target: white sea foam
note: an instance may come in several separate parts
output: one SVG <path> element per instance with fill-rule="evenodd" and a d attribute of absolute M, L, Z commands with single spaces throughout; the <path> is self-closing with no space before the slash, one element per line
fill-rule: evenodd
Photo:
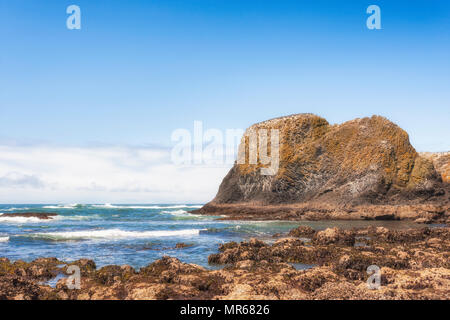
<path fill-rule="evenodd" d="M 190 214 L 186 211 L 181 209 L 177 210 L 173 210 L 169 211 L 165 210 L 166 211 L 161 211 L 161 213 L 164 213 L 174 215 L 184 215 L 188 214 L 188 215 Z"/>
<path fill-rule="evenodd" d="M 119 208 L 120 206 L 111 205 L 110 203 L 104 203 L 106 204 L 97 205 L 99 204 L 95 205 L 92 205 L 92 207 L 101 208 Z"/>
<path fill-rule="evenodd" d="M 64 216 L 60 215 L 56 216 L 50 216 L 49 219 L 40 219 L 37 217 L 24 217 L 20 216 L 12 217 L 13 216 L 2 217 L 2 213 L 0 213 L 0 223 L 22 224 L 33 223 L 48 223 L 54 221 L 67 220 L 71 220 L 78 221 L 94 219 L 99 217 L 98 215 L 86 216 L 82 216 L 78 215 L 74 216 Z"/>
<path fill-rule="evenodd" d="M 9 217 L 2 217 L 0 214 L 0 223 L 13 223 L 17 224 L 34 223 L 49 222 L 53 220 L 54 220 L 51 216 L 50 219 L 40 219 L 36 217 L 23 217 L 19 216 L 15 217 L 7 216 Z"/>
<path fill-rule="evenodd" d="M 25 210 L 29 210 L 32 208 L 26 207 L 19 208 L 13 207 L 12 208 L 4 209 L 0 209 L 3 211 L 14 211 Z"/>
<path fill-rule="evenodd" d="M 127 231 L 119 229 L 109 229 L 105 230 L 96 230 L 76 231 L 60 232 L 38 233 L 25 235 L 28 237 L 53 240 L 71 240 L 94 239 L 113 239 L 140 238 L 169 237 L 198 235 L 202 229 L 169 230 L 143 231 Z"/>
<path fill-rule="evenodd" d="M 185 210 L 179 209 L 177 210 L 165 210 L 160 212 L 162 213 L 172 215 L 174 220 L 206 220 L 211 219 L 211 217 L 197 214 L 194 214 Z"/>
<path fill-rule="evenodd" d="M 203 206 L 199 205 L 171 205 L 167 206 L 153 205 L 113 205 L 109 203 L 104 203 L 106 204 L 97 205 L 92 205 L 92 206 L 97 208 L 116 209 L 168 209 L 187 208 L 200 208 Z"/>
<path fill-rule="evenodd" d="M 8 242 L 9 241 L 9 237 L 0 237 L 0 242 Z"/>
<path fill-rule="evenodd" d="M 100 217 L 99 215 L 93 214 L 95 215 L 90 215 L 86 216 L 82 215 L 64 216 L 62 215 L 54 216 L 52 220 L 71 220 L 78 221 L 95 219 Z"/>
<path fill-rule="evenodd" d="M 80 204 L 65 204 L 63 205 L 50 205 L 44 206 L 41 208 L 50 209 L 73 209 L 82 207 L 82 205 Z"/>

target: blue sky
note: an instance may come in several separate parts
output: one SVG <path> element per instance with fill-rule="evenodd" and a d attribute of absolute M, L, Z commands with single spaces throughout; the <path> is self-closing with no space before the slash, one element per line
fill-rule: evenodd
<path fill-rule="evenodd" d="M 177 128 L 192 128 L 194 120 L 201 120 L 209 128 L 244 128 L 255 122 L 287 114 L 306 112 L 318 113 L 332 123 L 378 114 L 388 117 L 409 132 L 411 141 L 418 151 L 446 151 L 450 149 L 450 3 L 446 1 L 252 1 L 248 0 L 56 1 L 0 1 L 0 120 L 0 145 L 52 145 L 60 147 L 125 146 L 171 147 L 170 134 Z M 81 7 L 82 30 L 67 30 L 66 25 L 66 7 L 73 3 Z M 366 8 L 372 3 L 381 7 L 382 30 L 369 30 L 366 26 Z M 42 173 L 28 168 L 25 175 L 38 176 Z"/>

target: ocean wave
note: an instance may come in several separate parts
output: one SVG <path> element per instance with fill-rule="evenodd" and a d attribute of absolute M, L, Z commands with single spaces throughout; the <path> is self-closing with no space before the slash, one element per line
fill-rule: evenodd
<path fill-rule="evenodd" d="M 36 223 L 49 222 L 54 220 L 51 216 L 50 219 L 40 219 L 36 217 L 23 217 L 19 216 L 15 217 L 7 216 L 9 217 L 2 217 L 2 215 L 0 215 L 0 223 L 12 223 L 19 224 L 32 223 Z"/>
<path fill-rule="evenodd" d="M 51 240 L 78 240 L 101 239 L 112 239 L 143 238 L 166 237 L 189 236 L 198 235 L 202 229 L 169 230 L 143 231 L 127 231 L 119 229 L 108 229 L 104 230 L 96 230 L 76 231 L 58 232 L 38 233 L 23 235 L 26 237 Z"/>
<path fill-rule="evenodd" d="M 167 206 L 155 205 L 113 205 L 109 203 L 104 203 L 106 204 L 96 205 L 92 205 L 92 207 L 100 208 L 113 209 L 168 209 L 187 208 L 200 208 L 203 206 L 199 205 L 171 205 Z"/>
<path fill-rule="evenodd" d="M 171 215 L 173 220 L 210 220 L 211 218 L 212 217 L 208 216 L 196 214 L 191 213 L 185 210 L 180 209 L 178 210 L 165 210 L 160 212 L 162 213 Z"/>
<path fill-rule="evenodd" d="M 9 237 L 0 237 L 0 242 L 8 242 L 9 241 Z"/>
<path fill-rule="evenodd" d="M 63 205 L 50 205 L 44 206 L 41 208 L 48 209 L 72 209 L 81 208 L 84 206 L 81 204 L 65 204 Z"/>
<path fill-rule="evenodd" d="M 189 213 L 185 210 L 180 209 L 178 210 L 173 210 L 169 211 L 165 210 L 166 211 L 161 211 L 161 213 L 164 213 L 174 215 L 183 215 L 188 214 L 189 216 Z"/>
<path fill-rule="evenodd" d="M 78 215 L 68 216 L 60 215 L 53 217 L 52 221 L 53 220 L 72 220 L 77 221 L 90 220 L 100 218 L 100 216 L 96 214 L 92 214 L 94 215 L 87 215 L 89 216 L 83 215 Z"/>
<path fill-rule="evenodd" d="M 8 212 L 12 211 L 25 210 L 29 210 L 32 208 L 26 207 L 19 208 L 13 207 L 12 208 L 2 209 L 0 209 L 2 211 L 10 211 Z"/>
<path fill-rule="evenodd" d="M 70 220 L 76 221 L 89 220 L 94 219 L 99 217 L 98 215 L 84 216 L 79 215 L 73 216 L 64 216 L 60 215 L 56 216 L 50 216 L 49 219 L 40 219 L 37 217 L 21 217 L 23 216 L 11 217 L 13 216 L 2 217 L 2 215 L 0 212 L 0 223 L 26 224 L 27 223 L 48 223 L 53 221 Z"/>
<path fill-rule="evenodd" d="M 101 205 L 97 204 L 91 205 L 92 207 L 99 208 L 118 208 L 121 206 L 116 206 L 109 203 L 104 203 L 106 204 L 99 204 Z"/>

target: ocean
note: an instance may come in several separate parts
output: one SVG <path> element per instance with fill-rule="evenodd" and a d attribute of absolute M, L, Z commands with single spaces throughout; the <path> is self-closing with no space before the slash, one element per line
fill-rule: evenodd
<path fill-rule="evenodd" d="M 208 255 L 216 253 L 219 244 L 231 241 L 242 241 L 254 237 L 270 242 L 275 241 L 274 233 L 286 233 L 291 229 L 301 225 L 307 225 L 319 230 L 335 226 L 343 228 L 362 227 L 370 225 L 400 229 L 421 226 L 410 222 L 398 221 L 311 221 L 296 222 L 288 221 L 230 221 L 218 220 L 218 216 L 205 216 L 189 213 L 203 204 L 144 204 L 140 205 L 110 204 L 77 204 L 59 205 L 51 204 L 41 205 L 14 205 L 0 205 L 0 256 L 15 260 L 31 261 L 40 257 L 56 257 L 61 260 L 69 262 L 82 258 L 94 259 L 98 267 L 114 264 L 120 265 L 127 264 L 137 268 L 143 267 L 165 255 L 176 257 L 184 262 L 193 263 L 209 268 L 217 268 L 207 264 Z M 3 213 L 50 212 L 58 215 L 48 220 L 43 220 L 33 217 L 2 217 Z M 183 248 L 175 248 L 176 244 L 182 242 L 190 246 Z"/>

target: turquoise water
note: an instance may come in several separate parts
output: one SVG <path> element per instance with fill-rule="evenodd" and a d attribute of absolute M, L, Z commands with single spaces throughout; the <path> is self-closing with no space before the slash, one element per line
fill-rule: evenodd
<path fill-rule="evenodd" d="M 220 217 L 195 215 L 188 212 L 202 206 L 199 204 L 118 205 L 104 204 L 92 205 L 0 205 L 0 257 L 6 257 L 12 260 L 20 259 L 30 261 L 39 257 L 55 257 L 68 262 L 82 258 L 89 258 L 94 260 L 98 266 L 113 264 L 128 264 L 136 268 L 144 266 L 165 255 L 174 256 L 185 262 L 194 263 L 208 267 L 207 260 L 208 255 L 217 252 L 218 244 L 230 241 L 242 241 L 254 236 L 270 242 L 274 241 L 273 234 L 287 232 L 291 229 L 300 225 L 308 225 L 317 230 L 332 226 L 337 226 L 343 228 L 362 227 L 369 225 L 383 226 L 400 229 L 420 226 L 412 223 L 395 221 L 340 221 L 300 222 L 266 221 L 262 222 L 250 221 L 228 221 L 216 220 Z M 59 215 L 50 220 L 40 220 L 36 218 L 10 217 L 2 217 L 2 214 L 14 212 L 51 212 Z M 179 241 L 193 246 L 181 249 L 174 248 Z"/>

